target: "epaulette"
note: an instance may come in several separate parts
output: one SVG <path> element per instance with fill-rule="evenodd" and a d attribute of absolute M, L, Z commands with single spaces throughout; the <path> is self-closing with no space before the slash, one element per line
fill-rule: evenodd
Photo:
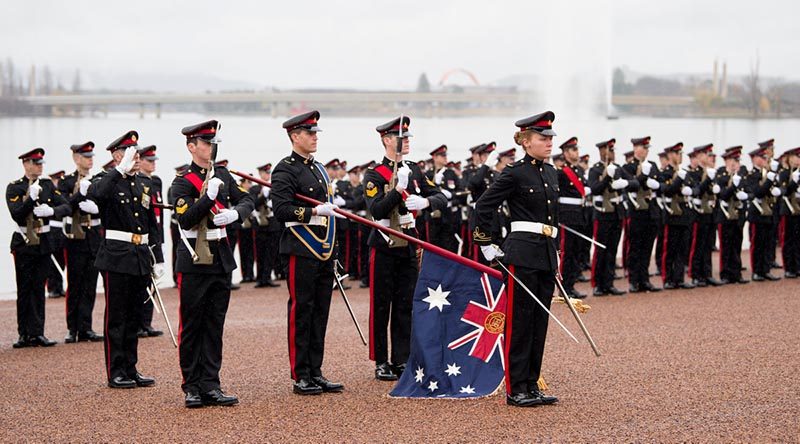
<path fill-rule="evenodd" d="M 185 170 L 181 170 L 183 171 L 176 171 L 176 177 L 181 177 L 186 174 L 187 171 Z"/>
<path fill-rule="evenodd" d="M 594 167 L 603 167 L 605 166 L 602 162 L 598 161 L 598 162 L 594 164 Z"/>
<path fill-rule="evenodd" d="M 15 184 L 22 183 L 23 181 L 23 179 L 17 179 L 16 181 L 12 181 L 11 184 Z"/>
<path fill-rule="evenodd" d="M 293 165 L 295 160 L 292 156 L 288 156 L 281 160 L 284 162 L 290 165 Z"/>

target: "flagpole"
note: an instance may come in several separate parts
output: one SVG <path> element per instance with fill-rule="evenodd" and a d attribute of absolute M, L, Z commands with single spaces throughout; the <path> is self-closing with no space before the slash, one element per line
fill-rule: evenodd
<path fill-rule="evenodd" d="M 356 215 L 348 211 L 337 208 L 335 212 L 351 220 L 403 239 L 416 245 L 423 249 L 439 255 L 486 274 L 497 279 L 502 280 L 503 276 L 500 271 L 489 267 L 467 258 L 458 255 L 452 252 L 399 231 L 386 227 L 368 219 Z M 228 170 L 233 174 L 250 181 L 271 188 L 271 184 L 261 179 L 239 171 L 233 170 Z M 307 203 L 314 205 L 319 205 L 323 203 L 307 196 L 296 194 L 294 197 Z"/>

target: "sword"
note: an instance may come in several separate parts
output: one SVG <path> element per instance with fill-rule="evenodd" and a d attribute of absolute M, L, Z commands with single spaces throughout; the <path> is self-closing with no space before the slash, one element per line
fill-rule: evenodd
<path fill-rule="evenodd" d="M 180 227 L 180 223 L 178 223 L 178 228 L 181 240 L 187 249 L 191 256 L 193 261 L 193 263 L 197 261 L 198 257 L 195 251 L 190 244 L 183 229 Z"/>
<path fill-rule="evenodd" d="M 154 307 L 158 312 L 158 308 L 160 308 L 160 312 L 163 316 L 169 332 L 173 344 L 177 349 L 178 344 L 170 322 L 167 313 L 164 303 L 157 285 L 157 280 L 154 271 L 154 266 L 156 263 L 156 259 L 151 246 L 149 250 L 151 257 L 152 265 L 150 277 L 152 288 L 149 292 L 154 301 Z"/>
<path fill-rule="evenodd" d="M 753 202 L 754 206 L 758 209 L 761 214 L 762 214 L 765 212 L 760 204 L 759 199 L 755 198 L 754 198 L 752 202 Z"/>
<path fill-rule="evenodd" d="M 580 343 L 577 339 L 558 319 L 533 293 L 525 284 L 512 273 L 510 271 L 501 261 L 497 260 L 496 263 L 510 276 L 536 301 L 539 306 L 547 312 L 549 316 L 553 318 L 556 322 L 568 335 L 571 338 L 577 343 Z"/>
<path fill-rule="evenodd" d="M 367 342 L 357 319 L 354 313 L 344 288 L 342 284 L 342 280 L 348 275 L 341 276 L 338 271 L 340 264 L 338 260 L 335 260 L 334 268 L 335 278 L 335 287 L 338 287 L 348 311 L 354 323 L 359 335 L 363 345 L 367 346 Z"/>
<path fill-rule="evenodd" d="M 454 235 L 458 243 L 458 247 L 456 251 L 459 253 L 457 254 L 461 254 L 463 243 L 463 239 L 456 233 L 454 233 Z"/>
<path fill-rule="evenodd" d="M 592 338 L 588 330 L 577 311 L 572 304 L 572 302 L 568 294 L 563 286 L 560 270 L 560 256 L 557 252 L 557 260 L 559 263 L 555 273 L 555 282 L 566 303 L 581 329 L 594 352 L 598 358 L 601 354 L 599 350 Z"/>
<path fill-rule="evenodd" d="M 591 243 L 601 248 L 606 249 L 608 248 L 605 245 L 600 243 L 569 227 L 563 224 L 560 224 L 561 227 L 570 232 Z"/>
<path fill-rule="evenodd" d="M 50 255 L 51 260 L 62 277 L 62 278 L 65 282 L 67 279 L 65 272 L 63 270 L 53 254 Z"/>
<path fill-rule="evenodd" d="M 794 215 L 796 213 L 788 197 L 784 195 L 783 198 L 783 199 L 791 213 L 792 214 Z"/>

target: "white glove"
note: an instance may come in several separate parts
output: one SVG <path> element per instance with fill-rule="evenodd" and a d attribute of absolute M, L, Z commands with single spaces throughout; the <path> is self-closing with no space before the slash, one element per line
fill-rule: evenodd
<path fill-rule="evenodd" d="M 258 210 L 253 210 L 250 215 L 250 217 L 256 218 L 260 215 L 259 214 Z"/>
<path fill-rule="evenodd" d="M 273 205 L 272 200 L 268 200 L 267 203 L 267 207 L 271 209 L 273 208 Z"/>
<path fill-rule="evenodd" d="M 716 175 L 716 170 L 713 168 L 707 168 L 706 172 L 708 177 L 713 181 Z"/>
<path fill-rule="evenodd" d="M 443 189 L 441 191 L 445 196 L 448 200 L 452 199 L 452 194 L 450 191 Z"/>
<path fill-rule="evenodd" d="M 43 204 L 38 206 L 37 206 L 33 209 L 33 213 L 38 217 L 49 217 L 53 215 L 54 213 L 54 209 L 48 205 L 47 204 Z"/>
<path fill-rule="evenodd" d="M 627 187 L 628 185 L 628 181 L 624 179 L 620 178 L 619 179 L 615 179 L 612 183 L 612 188 L 616 190 L 622 189 Z"/>
<path fill-rule="evenodd" d="M 339 208 L 333 203 L 326 202 L 315 207 L 316 215 L 321 216 L 332 216 L 341 218 L 345 217 L 336 213 L 335 210 Z"/>
<path fill-rule="evenodd" d="M 737 174 L 736 174 L 732 176 L 732 182 L 736 188 L 737 187 L 738 187 L 740 183 L 742 177 Z"/>
<path fill-rule="evenodd" d="M 715 194 L 719 194 L 721 190 L 720 186 L 718 184 L 714 184 L 712 187 L 712 193 Z"/>
<path fill-rule="evenodd" d="M 800 170 L 795 170 L 795 171 L 791 173 L 791 177 L 792 181 L 797 182 L 795 183 L 800 182 Z"/>
<path fill-rule="evenodd" d="M 772 196 L 777 197 L 781 196 L 782 192 L 780 188 L 776 187 L 772 187 L 770 193 L 771 191 Z"/>
<path fill-rule="evenodd" d="M 688 186 L 684 186 L 681 190 L 681 194 L 684 196 L 691 196 L 692 194 L 692 188 Z"/>
<path fill-rule="evenodd" d="M 440 185 L 443 181 L 444 177 L 444 168 L 434 175 L 434 182 L 436 185 Z"/>
<path fill-rule="evenodd" d="M 767 173 L 767 179 L 771 181 L 774 181 L 776 177 L 776 174 L 773 172 L 771 171 Z"/>
<path fill-rule="evenodd" d="M 411 171 L 409 167 L 405 163 L 397 170 L 397 187 L 398 187 L 404 190 L 408 187 L 409 178 Z"/>
<path fill-rule="evenodd" d="M 270 188 L 265 186 L 263 186 L 261 190 L 261 193 L 265 199 L 269 197 L 270 192 Z"/>
<path fill-rule="evenodd" d="M 737 199 L 738 199 L 741 201 L 746 201 L 748 198 L 748 194 L 745 192 L 741 190 L 738 190 L 736 194 Z"/>
<path fill-rule="evenodd" d="M 417 211 L 422 210 L 431 205 L 428 199 L 418 195 L 413 194 L 409 195 L 405 201 L 406 208 L 413 211 Z"/>
<path fill-rule="evenodd" d="M 91 181 L 87 179 L 84 179 L 80 181 L 79 186 L 79 190 L 81 195 L 86 196 L 86 195 L 91 184 Z"/>
<path fill-rule="evenodd" d="M 37 182 L 36 184 L 32 184 L 29 188 L 29 195 L 32 200 L 37 200 L 39 196 L 42 189 L 42 188 Z"/>
<path fill-rule="evenodd" d="M 221 186 L 225 183 L 221 179 L 214 177 L 209 181 L 207 185 L 207 189 L 206 193 L 209 199 L 214 200 L 217 198 L 220 186 Z"/>
<path fill-rule="evenodd" d="M 586 186 L 587 187 L 584 187 L 586 197 L 592 194 L 592 191 L 590 187 Z"/>
<path fill-rule="evenodd" d="M 164 275 L 165 272 L 163 263 L 157 263 L 153 265 L 153 274 L 156 281 L 160 281 L 160 280 Z"/>
<path fill-rule="evenodd" d="M 612 163 L 613 164 L 609 164 L 606 169 L 607 173 L 608 176 L 612 178 L 614 177 L 617 169 L 617 167 L 616 165 Z"/>
<path fill-rule="evenodd" d="M 678 173 L 678 177 L 682 180 L 684 180 L 685 179 L 687 174 L 686 170 L 682 169 L 679 169 Z"/>
<path fill-rule="evenodd" d="M 652 165 L 650 162 L 646 161 L 643 161 L 641 165 L 641 169 L 642 173 L 646 176 L 649 175 L 652 167 Z"/>
<path fill-rule="evenodd" d="M 770 168 L 773 172 L 777 171 L 779 167 L 779 163 L 777 160 L 773 159 L 770 163 Z"/>
<path fill-rule="evenodd" d="M 333 200 L 333 204 L 339 206 L 344 206 L 346 203 L 344 199 L 340 196 L 336 195 L 338 196 L 334 196 Z"/>
<path fill-rule="evenodd" d="M 660 187 L 660 183 L 656 180 L 652 178 L 648 178 L 646 184 L 650 189 L 654 190 L 658 190 Z"/>
<path fill-rule="evenodd" d="M 234 210 L 225 208 L 221 210 L 213 217 L 213 221 L 216 226 L 220 227 L 228 225 L 238 220 L 239 216 L 238 212 Z"/>
<path fill-rule="evenodd" d="M 698 207 L 702 205 L 702 203 L 701 199 L 697 198 L 693 198 L 692 201 L 693 204 Z"/>
<path fill-rule="evenodd" d="M 91 214 L 99 214 L 99 208 L 97 204 L 91 200 L 82 200 L 78 205 L 81 211 Z"/>
<path fill-rule="evenodd" d="M 134 157 L 137 152 L 137 146 L 131 146 L 126 149 L 122 159 L 120 160 L 119 164 L 115 167 L 117 171 L 124 175 L 128 174 L 132 171 L 135 162 Z"/>
<path fill-rule="evenodd" d="M 485 245 L 480 247 L 483 255 L 487 260 L 491 262 L 496 258 L 503 257 L 504 253 L 497 245 L 493 244 L 489 245 Z"/>

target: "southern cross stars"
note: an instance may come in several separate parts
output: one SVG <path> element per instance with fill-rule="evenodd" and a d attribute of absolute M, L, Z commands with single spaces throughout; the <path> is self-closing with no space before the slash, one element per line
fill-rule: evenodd
<path fill-rule="evenodd" d="M 438 389 L 438 382 L 436 381 L 431 380 L 429 384 L 428 389 L 432 392 Z"/>
<path fill-rule="evenodd" d="M 473 394 L 475 393 L 475 389 L 469 385 L 465 386 L 467 387 L 461 387 L 459 393 L 469 394 Z"/>
<path fill-rule="evenodd" d="M 445 305 L 451 305 L 447 298 L 450 292 L 442 290 L 441 283 L 435 290 L 430 288 L 428 290 L 429 295 L 423 299 L 423 302 L 429 303 L 429 310 L 432 310 L 434 308 L 438 308 L 441 313 Z"/>
<path fill-rule="evenodd" d="M 421 383 L 423 381 L 424 377 L 424 372 L 422 368 L 420 367 L 419 366 L 416 370 L 415 375 L 415 380 L 417 383 Z"/>
<path fill-rule="evenodd" d="M 460 369 L 461 367 L 456 365 L 456 363 L 452 363 L 454 364 L 448 364 L 447 369 L 444 371 L 450 376 L 456 376 L 460 374 L 461 374 Z"/>

